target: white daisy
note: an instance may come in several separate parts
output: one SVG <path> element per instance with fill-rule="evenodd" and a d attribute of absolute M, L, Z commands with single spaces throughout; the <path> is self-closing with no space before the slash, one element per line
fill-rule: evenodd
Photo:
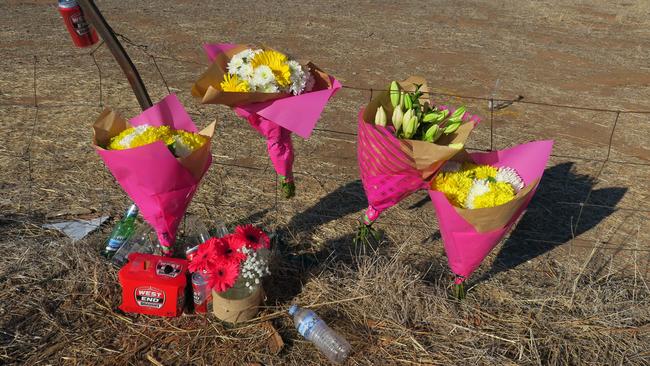
<path fill-rule="evenodd" d="M 273 84 L 269 84 L 265 86 L 261 91 L 265 93 L 275 93 L 280 92 L 280 91 L 277 85 Z"/>
<path fill-rule="evenodd" d="M 248 81 L 252 80 L 254 74 L 254 70 L 251 64 L 243 64 L 239 69 L 237 76 L 238 76 L 242 79 Z"/>
<path fill-rule="evenodd" d="M 514 189 L 516 194 L 524 187 L 524 183 L 522 179 L 514 169 L 509 167 L 500 167 L 497 172 L 496 177 L 496 182 L 506 182 L 510 184 Z"/>
<path fill-rule="evenodd" d="M 227 68 L 229 73 L 232 74 L 238 75 L 241 67 L 245 65 L 244 61 L 241 57 L 235 56 L 228 62 Z"/>
<path fill-rule="evenodd" d="M 260 50 L 244 49 L 246 50 L 241 51 L 233 56 L 231 60 L 237 58 L 241 59 L 244 63 L 250 63 L 254 55 L 262 51 Z"/>

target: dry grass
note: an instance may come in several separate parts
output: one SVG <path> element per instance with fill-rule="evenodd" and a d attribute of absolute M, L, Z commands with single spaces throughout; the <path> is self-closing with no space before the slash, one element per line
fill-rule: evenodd
<path fill-rule="evenodd" d="M 446 290 L 449 278 L 439 257 L 424 271 L 417 269 L 407 259 L 410 244 L 383 243 L 376 248 L 356 248 L 330 243 L 330 250 L 320 252 L 323 260 L 307 261 L 311 254 L 299 254 L 282 242 L 275 250 L 274 274 L 266 284 L 270 296 L 258 319 L 237 328 L 230 328 L 210 317 L 198 316 L 164 319 L 123 314 L 116 307 L 120 300 L 115 271 L 96 254 L 104 235 L 94 235 L 87 241 L 70 244 L 36 228 L 30 221 L 18 223 L 7 220 L 2 222 L 3 232 L 9 233 L 0 247 L 2 332 L 0 336 L 0 357 L 6 364 L 139 364 L 148 362 L 166 364 L 242 364 L 246 362 L 305 365 L 325 363 L 324 358 L 296 334 L 285 310 L 291 302 L 312 306 L 330 325 L 341 332 L 355 348 L 348 364 L 525 364 L 558 365 L 571 364 L 644 365 L 649 363 L 648 345 L 650 341 L 650 290 L 638 272 L 635 276 L 601 275 L 595 254 L 585 266 L 556 265 L 546 271 L 515 271 L 480 283 L 463 302 L 450 299 Z M 268 349 L 269 330 L 260 325 L 262 320 L 270 320 L 288 345 L 275 356 Z M 23 238 L 20 250 L 8 244 L 7 238 Z"/>

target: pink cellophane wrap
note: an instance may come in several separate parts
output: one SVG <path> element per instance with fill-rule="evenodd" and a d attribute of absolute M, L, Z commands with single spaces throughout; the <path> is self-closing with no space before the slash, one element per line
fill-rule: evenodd
<path fill-rule="evenodd" d="M 108 168 L 124 190 L 138 207 L 143 217 L 155 230 L 166 255 L 171 255 L 171 247 L 175 240 L 178 226 L 198 186 L 200 180 L 211 164 L 212 159 L 210 153 L 200 171 L 200 176 L 195 176 L 177 160 L 164 143 L 157 142 L 139 147 L 123 150 L 112 150 L 96 149 Z M 198 132 L 196 127 L 176 96 L 171 94 L 136 117 L 129 120 L 130 124 L 134 126 L 145 124 L 156 126 L 167 125 L 174 129 Z"/>
<path fill-rule="evenodd" d="M 239 109 L 235 109 L 236 113 L 247 120 L 251 126 L 261 134 L 266 140 L 268 154 L 277 174 L 286 178 L 286 182 L 293 182 L 293 174 L 292 169 L 294 158 L 293 146 L 290 131 L 264 118 L 254 114 L 241 114 Z"/>
<path fill-rule="evenodd" d="M 458 277 L 455 283 L 460 283 L 477 269 L 488 254 L 501 240 L 525 210 L 537 187 L 534 187 L 532 193 L 527 196 L 522 205 L 514 214 L 505 226 L 489 232 L 478 232 L 473 225 L 464 219 L 449 202 L 442 192 L 429 190 L 429 193 L 435 208 L 445 249 L 451 269 Z M 553 141 L 546 140 L 527 143 L 508 149 L 484 153 L 469 153 L 470 158 L 478 164 L 485 164 L 497 167 L 507 166 L 516 170 L 526 185 L 538 183 L 543 173 L 552 149 Z"/>
<path fill-rule="evenodd" d="M 393 126 L 384 127 L 365 122 L 363 118 L 364 110 L 361 110 L 358 116 L 357 155 L 362 183 L 370 206 L 365 211 L 363 222 L 368 225 L 375 221 L 383 211 L 395 205 L 416 191 L 428 188 L 428 181 L 423 176 L 423 172 L 416 167 L 409 140 L 398 139 L 395 135 L 395 130 Z M 467 113 L 462 117 L 466 122 L 476 124 L 480 122 L 480 117 Z M 434 164 L 431 174 L 441 167 L 445 161 L 432 162 Z M 449 109 L 445 105 L 440 109 Z"/>
<path fill-rule="evenodd" d="M 408 155 L 403 147 L 406 142 L 395 137 L 393 126 L 384 127 L 374 125 L 363 121 L 363 110 L 358 117 L 357 155 L 361 179 L 369 204 L 369 209 L 365 213 L 372 222 L 386 209 L 393 206 L 412 193 L 427 186 L 420 173 L 415 167 L 414 159 Z"/>

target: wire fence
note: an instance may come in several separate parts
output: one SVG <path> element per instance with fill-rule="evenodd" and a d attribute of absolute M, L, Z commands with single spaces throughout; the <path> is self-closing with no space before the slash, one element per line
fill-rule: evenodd
<path fill-rule="evenodd" d="M 494 112 L 498 108 L 504 108 L 514 104 L 529 105 L 583 111 L 588 111 L 611 114 L 613 122 L 608 138 L 607 151 L 603 159 L 581 156 L 572 156 L 552 153 L 553 157 L 600 163 L 599 167 L 593 179 L 598 183 L 607 164 L 620 164 L 645 168 L 650 167 L 650 163 L 610 160 L 615 135 L 621 115 L 628 114 L 650 115 L 649 110 L 637 110 L 615 109 L 565 104 L 559 104 L 534 100 L 527 97 L 518 96 L 512 99 L 433 92 L 428 92 L 430 96 L 457 98 L 463 100 L 486 101 L 489 107 L 489 148 L 467 148 L 478 151 L 494 150 L 494 137 L 495 133 Z M 105 46 L 101 43 L 87 54 L 96 67 L 99 83 L 97 103 L 39 104 L 39 97 L 37 87 L 37 73 L 39 57 L 58 58 L 79 57 L 79 55 L 63 55 L 33 56 L 33 104 L 0 102 L 0 107 L 16 107 L 33 108 L 35 112 L 30 128 L 29 136 L 24 149 L 19 157 L 27 161 L 27 186 L 29 201 L 28 212 L 32 211 L 31 203 L 35 196 L 33 184 L 33 156 L 32 145 L 40 124 L 40 111 L 44 109 L 52 109 L 70 107 L 104 107 L 104 74 L 95 54 Z M 578 206 L 579 210 L 575 221 L 571 223 L 572 231 L 577 229 L 583 218 L 585 208 L 594 208 L 614 211 L 628 211 L 641 215 L 645 224 L 647 220 L 644 214 L 649 213 L 650 209 L 612 206 L 589 202 L 596 185 L 592 183 L 584 199 L 575 201 L 559 201 L 554 204 L 561 205 Z M 179 63 L 207 66 L 207 63 L 200 63 L 151 53 L 146 45 L 136 44 L 123 35 L 118 35 L 124 43 L 142 52 L 150 61 L 168 93 L 173 93 L 158 63 L 161 60 L 172 60 Z M 574 247 L 644 253 L 650 252 L 650 247 L 645 248 L 617 245 L 597 240 L 588 240 L 572 237 L 570 241 Z M 372 94 L 385 89 L 345 84 L 342 89 L 358 91 L 368 94 L 368 100 L 372 99 Z M 226 167 L 255 171 L 267 171 L 259 167 L 219 161 L 215 158 L 214 163 Z M 307 175 L 321 179 L 336 180 L 343 185 L 347 181 L 324 174 L 296 171 L 296 176 Z M 315 131 L 345 136 L 356 139 L 356 133 L 317 127 Z M 273 207 L 277 216 L 279 213 L 279 204 L 278 179 L 276 175 L 274 179 L 275 190 Z M 524 240 L 559 246 L 568 242 L 527 238 Z M 340 219 L 335 213 L 311 212 L 315 216 Z M 383 220 L 382 225 L 393 225 L 389 220 Z M 420 229 L 431 229 L 421 225 Z M 0 154 L 6 154 L 0 150 Z"/>

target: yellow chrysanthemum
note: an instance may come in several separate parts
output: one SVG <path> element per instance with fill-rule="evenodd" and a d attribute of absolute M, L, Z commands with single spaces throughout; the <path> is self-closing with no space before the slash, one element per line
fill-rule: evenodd
<path fill-rule="evenodd" d="M 490 190 L 488 192 L 476 197 L 473 202 L 474 208 L 482 208 L 493 207 L 501 205 L 506 203 L 510 201 L 515 197 L 515 193 L 513 187 L 509 183 L 501 182 L 496 182 L 494 183 L 489 183 Z"/>
<path fill-rule="evenodd" d="M 120 150 L 134 148 L 152 143 L 158 141 L 162 141 L 168 146 L 172 146 L 176 143 L 180 142 L 183 146 L 183 150 L 190 152 L 195 150 L 202 146 L 207 141 L 206 137 L 193 133 L 182 130 L 173 130 L 168 126 L 159 126 L 157 127 L 145 125 L 142 125 L 126 129 L 116 136 L 111 139 L 107 148 L 110 150 Z"/>
<path fill-rule="evenodd" d="M 463 163 L 461 170 L 465 171 L 466 176 L 467 175 L 477 179 L 481 179 L 496 178 L 496 176 L 498 169 L 492 166 L 488 165 L 478 165 L 471 163 Z"/>
<path fill-rule="evenodd" d="M 432 184 L 432 189 L 442 192 L 447 198 L 451 204 L 457 207 L 463 207 L 466 198 L 473 183 L 473 179 L 472 179 L 461 172 L 445 172 L 437 175 Z"/>
<path fill-rule="evenodd" d="M 453 206 L 461 208 L 468 208 L 473 209 L 490 207 L 494 207 L 509 202 L 514 198 L 516 193 L 514 188 L 510 182 L 496 180 L 498 169 L 488 165 L 478 165 L 471 163 L 463 163 L 457 171 L 443 171 L 437 175 L 430 185 L 432 189 L 442 192 Z"/>
<path fill-rule="evenodd" d="M 193 151 L 201 147 L 206 141 L 206 137 L 199 134 L 189 132 L 182 130 L 176 130 L 174 134 L 180 141 L 186 147 Z"/>
<path fill-rule="evenodd" d="M 255 68 L 262 65 L 268 66 L 272 71 L 277 83 L 281 87 L 286 87 L 290 85 L 291 81 L 291 73 L 290 68 L 287 62 L 288 61 L 287 56 L 279 52 L 271 50 L 267 50 L 256 54 L 253 58 L 251 63 L 254 69 Z"/>
<path fill-rule="evenodd" d="M 174 140 L 171 129 L 167 126 L 154 127 L 152 126 L 139 126 L 126 129 L 116 136 L 112 138 L 108 147 L 110 149 L 118 150 L 125 149 L 134 148 L 152 143 L 156 141 L 162 141 L 167 145 L 172 144 Z"/>
<path fill-rule="evenodd" d="M 250 86 L 246 80 L 242 80 L 237 76 L 228 73 L 224 75 L 224 80 L 220 84 L 223 91 L 228 92 L 250 92 Z"/>

